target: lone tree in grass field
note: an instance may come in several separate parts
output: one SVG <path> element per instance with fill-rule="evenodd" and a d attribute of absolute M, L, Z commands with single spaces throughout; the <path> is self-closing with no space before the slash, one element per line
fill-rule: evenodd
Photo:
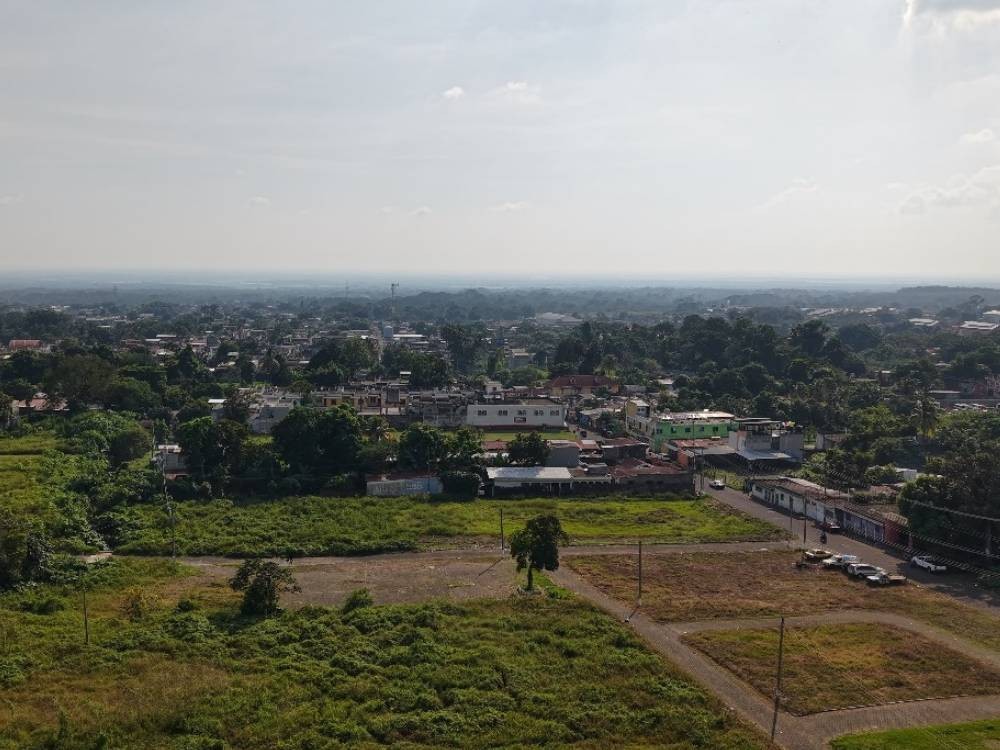
<path fill-rule="evenodd" d="M 244 615 L 258 615 L 269 616 L 279 612 L 279 597 L 282 592 L 297 592 L 301 590 L 295 581 L 289 569 L 281 567 L 275 562 L 254 558 L 245 560 L 229 583 L 232 589 L 243 592 L 241 611 Z"/>
<path fill-rule="evenodd" d="M 533 590 L 533 570 L 556 570 L 559 566 L 558 546 L 569 540 L 562 528 L 559 519 L 554 515 L 536 516 L 528 522 L 524 528 L 514 533 L 510 539 L 510 548 L 511 556 L 516 559 L 518 572 L 527 568 L 527 590 Z"/>

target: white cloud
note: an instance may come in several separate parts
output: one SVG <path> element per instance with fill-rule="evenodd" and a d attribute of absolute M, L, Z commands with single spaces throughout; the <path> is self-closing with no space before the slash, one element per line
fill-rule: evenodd
<path fill-rule="evenodd" d="M 991 142 L 995 140 L 995 134 L 993 130 L 989 128 L 986 128 L 979 131 L 966 133 L 961 136 L 960 141 L 963 144 L 982 144 Z"/>
<path fill-rule="evenodd" d="M 248 202 L 252 205 L 259 206 L 266 206 L 271 204 L 271 199 L 265 196 L 261 195 L 257 195 L 251 197 Z"/>
<path fill-rule="evenodd" d="M 420 206 L 410 211 L 410 215 L 416 217 L 428 215 L 432 212 L 431 208 L 427 206 Z"/>
<path fill-rule="evenodd" d="M 465 96 L 465 90 L 460 86 L 454 86 L 441 93 L 443 98 L 451 100 L 456 100 Z"/>
<path fill-rule="evenodd" d="M 8 194 L 4 195 L 0 195 L 0 207 L 6 206 L 10 206 L 20 202 L 23 197 L 21 194 Z"/>
<path fill-rule="evenodd" d="M 912 27 L 919 22 L 937 30 L 945 28 L 968 31 L 984 25 L 1000 22 L 1000 0 L 906 0 L 903 18 L 905 26 Z"/>
<path fill-rule="evenodd" d="M 818 184 L 813 180 L 806 178 L 797 178 L 792 181 L 788 187 L 773 195 L 754 209 L 760 211 L 765 211 L 782 204 L 797 196 L 808 194 L 816 192 L 819 188 Z"/>
<path fill-rule="evenodd" d="M 507 201 L 490 207 L 491 211 L 504 213 L 521 211 L 529 207 L 529 204 L 525 201 Z"/>
<path fill-rule="evenodd" d="M 989 207 L 995 209 L 1000 207 L 1000 164 L 984 168 L 971 175 L 956 175 L 942 185 L 928 185 L 922 186 L 911 192 L 898 207 L 901 214 L 920 214 L 932 209 L 943 208 L 968 208 Z"/>
<path fill-rule="evenodd" d="M 541 101 L 541 91 L 540 86 L 521 80 L 516 81 L 512 80 L 494 90 L 491 94 L 492 98 L 502 102 L 524 105 L 534 104 Z"/>

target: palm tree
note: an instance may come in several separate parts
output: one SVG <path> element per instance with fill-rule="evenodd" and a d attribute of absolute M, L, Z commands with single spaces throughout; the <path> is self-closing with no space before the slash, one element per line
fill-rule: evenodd
<path fill-rule="evenodd" d="M 929 391 L 923 387 L 917 394 L 913 411 L 911 415 L 911 421 L 921 439 L 925 443 L 938 424 L 940 413 L 940 408 L 936 400 L 930 396 Z"/>

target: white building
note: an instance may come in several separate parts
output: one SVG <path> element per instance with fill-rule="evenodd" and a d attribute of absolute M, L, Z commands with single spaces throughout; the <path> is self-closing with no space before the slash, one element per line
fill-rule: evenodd
<path fill-rule="evenodd" d="M 466 424 L 477 428 L 561 428 L 565 427 L 566 407 L 562 404 L 542 399 L 516 403 L 468 404 L 467 409 Z"/>

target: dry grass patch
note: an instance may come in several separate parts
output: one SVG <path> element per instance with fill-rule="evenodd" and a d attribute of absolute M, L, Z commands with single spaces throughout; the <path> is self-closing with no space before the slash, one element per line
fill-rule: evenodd
<path fill-rule="evenodd" d="M 797 715 L 862 705 L 874 705 L 906 700 L 1000 693 L 1000 672 L 911 632 L 890 626 L 864 623 L 786 629 L 783 684 L 784 706 Z M 686 635 L 684 639 L 766 695 L 772 694 L 778 654 L 778 634 L 777 629 L 705 631 Z"/>
<path fill-rule="evenodd" d="M 0 745 L 9 740 L 13 746 L 28 746 L 32 737 L 45 728 L 56 733 L 61 723 L 72 727 L 74 732 L 86 735 L 101 732 L 123 736 L 142 733 L 147 724 L 167 724 L 182 719 L 191 705 L 207 696 L 226 689 L 233 677 L 223 669 L 201 662 L 179 661 L 157 654 L 145 654 L 111 668 L 73 674 L 57 670 L 36 675 L 26 684 L 2 693 L 3 707 L 0 713 Z"/>
<path fill-rule="evenodd" d="M 911 617 L 953 632 L 966 639 L 1000 651 L 1000 618 L 986 611 L 962 604 L 951 597 L 918 587 L 874 588 L 846 577 L 843 573 L 815 568 L 799 570 L 793 566 L 799 555 L 789 550 L 737 553 L 688 553 L 649 555 L 644 558 L 643 610 L 660 621 L 677 622 L 715 619 L 790 616 L 855 609 L 887 611 Z M 609 595 L 623 601 L 633 600 L 636 588 L 637 560 L 635 556 L 567 557 L 564 563 Z"/>

